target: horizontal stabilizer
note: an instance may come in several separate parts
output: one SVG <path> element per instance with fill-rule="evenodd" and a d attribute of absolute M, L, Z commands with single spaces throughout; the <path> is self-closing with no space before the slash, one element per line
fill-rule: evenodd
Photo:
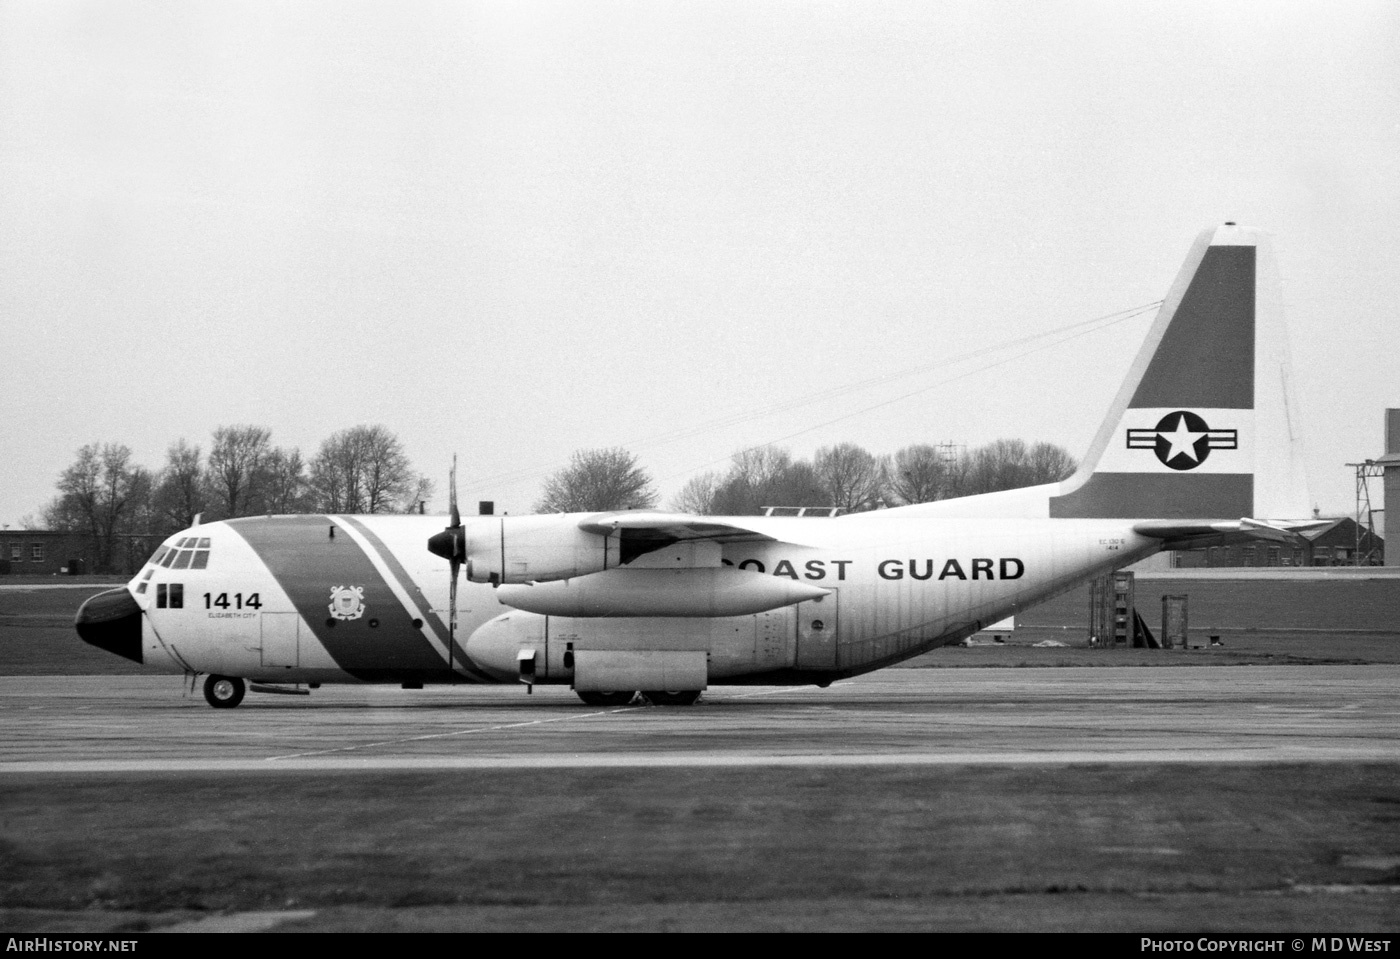
<path fill-rule="evenodd" d="M 1141 535 L 1162 540 L 1164 549 L 1180 549 L 1261 540 L 1299 546 L 1305 543 L 1303 532 L 1330 524 L 1330 520 L 1279 521 L 1244 518 L 1233 521 L 1208 521 L 1148 520 L 1135 523 L 1132 529 Z"/>

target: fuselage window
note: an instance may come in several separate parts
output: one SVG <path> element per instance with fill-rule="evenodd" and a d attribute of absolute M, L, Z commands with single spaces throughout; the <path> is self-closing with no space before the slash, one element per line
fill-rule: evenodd
<path fill-rule="evenodd" d="M 176 583 L 169 586 L 169 608 L 174 609 L 179 609 L 183 608 L 183 584 Z"/>
<path fill-rule="evenodd" d="M 157 584 L 157 608 L 167 608 L 168 602 L 168 591 L 166 583 Z"/>

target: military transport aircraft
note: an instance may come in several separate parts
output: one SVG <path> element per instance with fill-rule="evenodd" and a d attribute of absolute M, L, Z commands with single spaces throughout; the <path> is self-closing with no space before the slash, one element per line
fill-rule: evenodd
<path fill-rule="evenodd" d="M 818 685 L 880 668 L 964 637 L 1087 580 L 1165 549 L 1257 538 L 1290 541 L 1310 513 L 1289 389 L 1287 349 L 1275 263 L 1263 234 L 1229 223 L 1199 235 L 1077 474 L 1062 483 L 837 517 L 702 516 L 648 510 L 528 516 L 459 516 L 454 488 L 450 519 L 397 515 L 299 515 L 247 517 L 198 525 L 169 538 L 128 585 L 91 597 L 77 613 L 76 630 L 84 641 L 159 671 L 207 676 L 203 689 L 210 706 L 235 707 L 247 690 L 303 693 L 324 683 L 488 683 L 569 684 L 587 705 L 625 705 L 640 691 L 655 704 L 690 705 L 710 684 Z"/>

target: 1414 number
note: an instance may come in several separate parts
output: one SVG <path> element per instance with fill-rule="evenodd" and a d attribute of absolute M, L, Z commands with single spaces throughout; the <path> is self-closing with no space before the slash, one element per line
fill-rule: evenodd
<path fill-rule="evenodd" d="M 218 608 L 223 609 L 235 608 L 240 609 L 248 608 L 253 609 L 260 609 L 262 604 L 258 593 L 251 593 L 245 598 L 242 593 L 235 593 L 232 603 L 228 593 L 219 593 L 216 598 L 213 594 L 205 592 L 204 597 L 206 609 Z"/>

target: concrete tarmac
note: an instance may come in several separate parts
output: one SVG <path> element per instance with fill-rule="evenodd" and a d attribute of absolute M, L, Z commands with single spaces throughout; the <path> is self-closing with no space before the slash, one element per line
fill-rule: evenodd
<path fill-rule="evenodd" d="M 214 710 L 178 676 L 0 677 L 0 773 L 530 767 L 974 764 L 1361 762 L 1400 762 L 1400 665 L 1310 667 L 1292 666 L 892 669 L 837 683 L 831 687 L 715 687 L 694 707 L 589 708 L 561 687 L 444 687 L 415 690 L 370 686 L 325 686 L 306 697 L 250 694 L 236 710 Z"/>

